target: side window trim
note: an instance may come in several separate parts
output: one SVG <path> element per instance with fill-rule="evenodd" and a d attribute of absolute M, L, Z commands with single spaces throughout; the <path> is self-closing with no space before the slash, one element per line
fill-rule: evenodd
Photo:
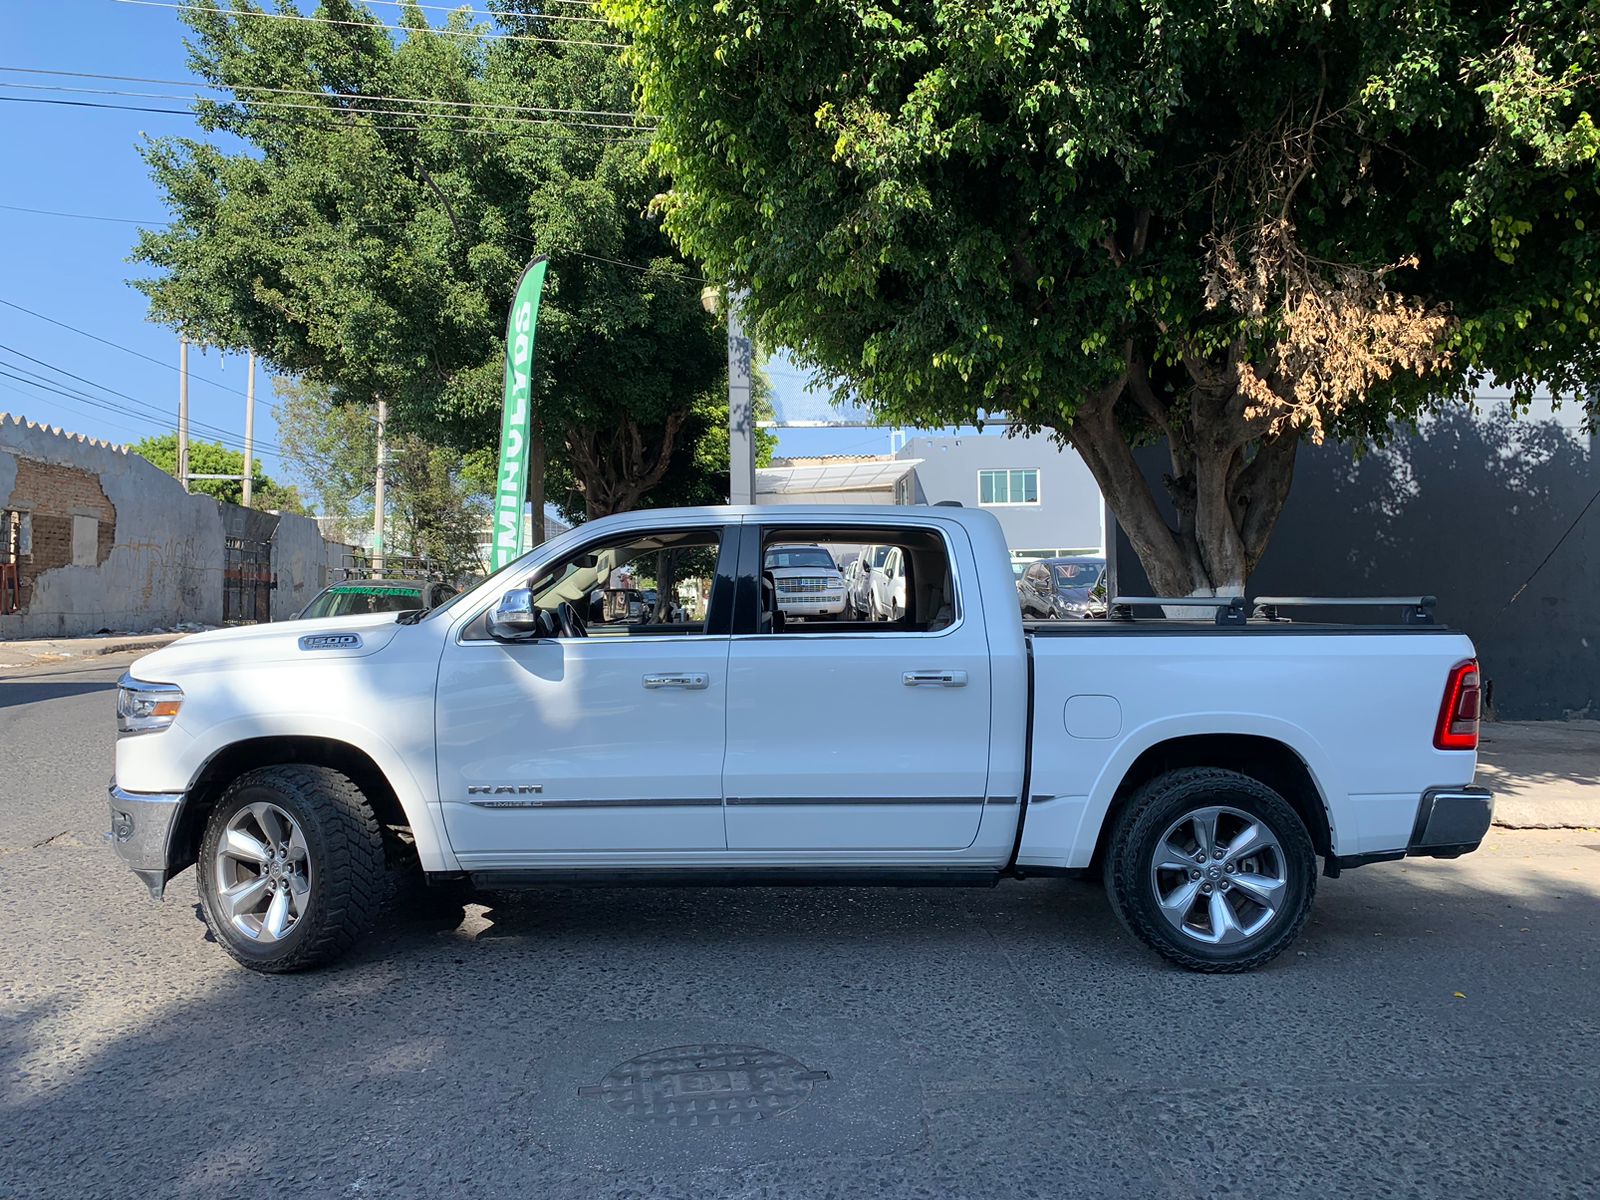
<path fill-rule="evenodd" d="M 735 523 L 712 522 L 704 524 L 649 526 L 584 541 L 566 553 L 560 561 L 569 560 L 614 542 L 620 537 L 641 537 L 663 532 L 709 532 L 718 538 L 719 548 L 704 629 L 693 633 L 635 635 L 639 637 L 687 638 L 728 637 L 731 632 L 742 526 Z M 494 596 L 487 604 L 462 623 L 454 637 L 458 644 L 497 644 L 483 631 L 488 613 L 499 600 Z M 524 577 L 518 586 L 526 586 L 532 574 Z M 552 640 L 562 642 L 573 640 L 557 638 Z"/>
<path fill-rule="evenodd" d="M 782 636 L 852 638 L 864 637 L 933 638 L 948 636 L 964 626 L 967 614 L 956 543 L 949 529 L 942 524 L 911 521 L 853 524 L 848 521 L 840 521 L 835 528 L 860 533 L 865 536 L 901 530 L 919 530 L 937 536 L 943 544 L 952 580 L 953 619 L 948 626 L 934 631 L 890 629 L 873 629 L 847 633 L 830 630 L 807 631 L 802 628 L 787 629 Z M 801 520 L 769 523 L 758 517 L 751 517 L 740 528 L 740 549 L 737 574 L 737 598 L 732 633 L 736 637 L 761 635 L 759 627 L 760 605 L 759 577 L 763 561 L 763 543 L 769 533 L 779 533 L 786 528 L 809 528 L 814 525 L 834 528 L 834 523 L 824 520 L 809 522 Z M 882 542 L 864 543 L 864 551 L 884 546 Z"/>

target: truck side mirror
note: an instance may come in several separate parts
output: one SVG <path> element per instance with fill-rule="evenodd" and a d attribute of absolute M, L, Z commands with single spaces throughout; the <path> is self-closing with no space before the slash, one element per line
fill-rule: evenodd
<path fill-rule="evenodd" d="M 524 587 L 505 592 L 488 618 L 488 632 L 492 638 L 502 641 L 524 641 L 536 638 L 539 632 L 538 612 L 535 607 L 532 592 Z"/>

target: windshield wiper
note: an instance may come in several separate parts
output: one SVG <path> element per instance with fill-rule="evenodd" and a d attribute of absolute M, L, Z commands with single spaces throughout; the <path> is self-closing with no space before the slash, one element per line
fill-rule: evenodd
<path fill-rule="evenodd" d="M 401 611 L 396 619 L 396 624 L 413 625 L 419 622 L 427 613 L 428 609 L 419 608 Z"/>

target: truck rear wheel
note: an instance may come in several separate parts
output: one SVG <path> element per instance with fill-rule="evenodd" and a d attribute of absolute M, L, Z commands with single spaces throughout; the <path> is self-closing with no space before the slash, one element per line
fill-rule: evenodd
<path fill-rule="evenodd" d="M 208 818 L 197 864 L 200 901 L 205 920 L 216 940 L 242 965 L 261 972 L 286 973 L 318 966 L 342 954 L 372 925 L 392 890 L 380 825 L 356 784 L 337 770 L 315 765 L 280 765 L 247 772 L 230 785 Z"/>
<path fill-rule="evenodd" d="M 1315 850 L 1303 822 L 1288 802 L 1271 788 L 1242 773 L 1214 768 L 1186 768 L 1167 773 L 1141 786 L 1117 819 L 1105 861 L 1105 884 L 1114 910 L 1127 929 L 1170 961 L 1200 972 L 1237 972 L 1263 965 L 1281 953 L 1298 935 L 1310 913 L 1317 879 Z"/>

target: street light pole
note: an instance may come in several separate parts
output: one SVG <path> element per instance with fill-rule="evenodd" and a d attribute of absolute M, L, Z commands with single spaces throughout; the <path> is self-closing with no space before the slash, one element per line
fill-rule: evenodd
<path fill-rule="evenodd" d="M 730 474 L 729 503 L 733 505 L 751 505 L 755 503 L 755 436 L 756 420 L 753 405 L 753 342 L 744 332 L 740 312 L 740 303 L 745 293 L 729 290 L 727 300 L 728 374 L 729 400 Z"/>
<path fill-rule="evenodd" d="M 373 572 L 376 577 L 382 577 L 384 568 L 385 488 L 385 472 L 387 405 L 385 400 L 379 399 L 377 403 L 377 425 L 376 464 L 374 490 L 374 533 Z"/>
<path fill-rule="evenodd" d="M 180 334 L 180 353 L 179 408 L 177 434 L 177 476 L 185 491 L 189 491 L 189 454 L 188 339 Z"/>
<path fill-rule="evenodd" d="M 247 394 L 244 433 L 242 503 L 245 508 L 252 508 L 253 492 L 253 438 L 256 364 L 254 352 L 250 351 L 248 358 Z"/>

